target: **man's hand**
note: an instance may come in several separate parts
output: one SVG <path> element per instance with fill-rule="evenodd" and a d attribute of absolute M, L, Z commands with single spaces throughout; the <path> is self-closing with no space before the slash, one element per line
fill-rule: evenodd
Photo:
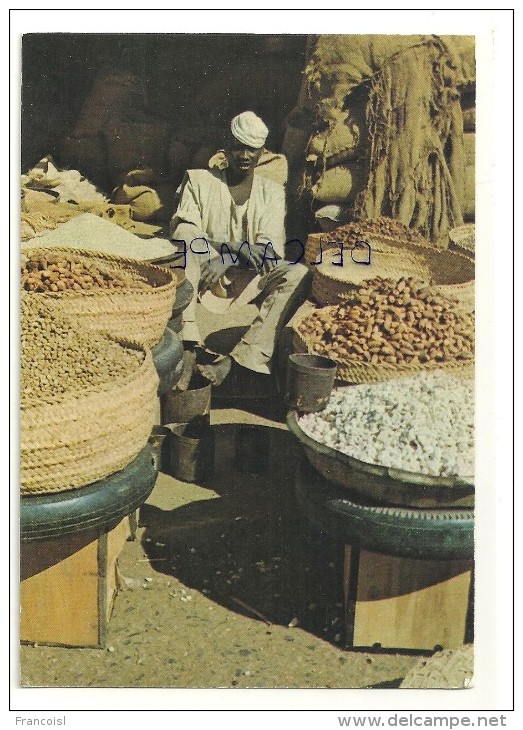
<path fill-rule="evenodd" d="M 267 252 L 266 250 L 266 246 L 261 244 L 251 246 L 250 250 L 251 256 L 251 260 L 258 273 L 262 275 L 268 274 L 279 262 L 279 260 L 275 260 L 271 257 L 275 255 L 271 246 Z"/>
<path fill-rule="evenodd" d="M 237 255 L 240 250 L 241 247 L 243 246 L 242 252 L 248 250 L 248 246 L 243 244 L 247 243 L 245 242 L 226 242 L 226 245 L 229 249 L 234 255 Z M 216 247 L 218 247 L 217 244 Z"/>
<path fill-rule="evenodd" d="M 230 258 L 230 266 L 234 266 L 238 268 L 250 268 L 251 261 L 250 254 L 250 246 L 246 240 L 242 242 L 234 242 L 218 244 L 211 244 L 215 250 L 220 250 L 222 259 Z"/>
<path fill-rule="evenodd" d="M 270 273 L 271 271 L 275 269 L 275 267 L 281 264 L 281 260 L 276 261 L 271 259 L 266 259 L 263 264 L 260 273 L 263 275 Z"/>
<path fill-rule="evenodd" d="M 230 263 L 222 262 L 221 257 L 215 257 L 209 261 L 207 260 L 201 263 L 201 270 L 200 291 L 203 292 L 213 287 L 226 272 L 230 267 Z"/>

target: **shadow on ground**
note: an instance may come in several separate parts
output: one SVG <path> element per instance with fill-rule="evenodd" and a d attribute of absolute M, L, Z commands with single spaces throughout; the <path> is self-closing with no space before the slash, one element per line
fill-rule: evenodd
<path fill-rule="evenodd" d="M 314 530 L 300 513 L 294 499 L 294 474 L 300 454 L 298 446 L 287 431 L 279 427 L 256 426 L 260 439 L 260 448 L 270 447 L 265 472 L 254 474 L 243 471 L 244 464 L 236 462 L 234 445 L 239 425 L 226 424 L 214 427 L 216 442 L 216 461 L 214 475 L 203 486 L 216 494 L 209 499 L 199 499 L 169 510 L 148 504 L 142 507 L 140 521 L 145 530 L 142 538 L 144 550 L 157 569 L 178 579 L 229 609 L 269 624 L 296 625 L 339 646 L 344 644 L 342 580 L 343 547 L 325 534 Z"/>

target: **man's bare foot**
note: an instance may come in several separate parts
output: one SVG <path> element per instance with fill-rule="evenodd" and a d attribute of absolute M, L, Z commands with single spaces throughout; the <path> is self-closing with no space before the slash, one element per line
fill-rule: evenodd
<path fill-rule="evenodd" d="M 232 366 L 232 357 L 225 355 L 214 363 L 206 365 L 198 365 L 198 369 L 203 376 L 210 381 L 213 385 L 218 386 L 222 383 L 229 374 Z"/>

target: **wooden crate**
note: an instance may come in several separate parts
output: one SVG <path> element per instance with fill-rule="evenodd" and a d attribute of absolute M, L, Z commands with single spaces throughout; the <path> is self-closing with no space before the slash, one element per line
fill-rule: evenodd
<path fill-rule="evenodd" d="M 379 647 L 389 649 L 432 650 L 436 647 L 451 648 L 462 646 L 466 641 L 470 641 L 468 624 L 472 600 L 472 561 L 440 561 L 411 559 L 388 556 L 345 546 L 344 585 L 346 624 L 346 643 L 349 648 Z"/>
<path fill-rule="evenodd" d="M 110 530 L 103 529 L 42 541 L 22 543 L 21 548 L 20 627 L 20 638 L 21 642 L 64 646 L 105 648 L 106 644 L 108 623 L 117 589 L 117 559 L 127 539 L 134 537 L 135 513 L 130 517 L 126 517 Z"/>

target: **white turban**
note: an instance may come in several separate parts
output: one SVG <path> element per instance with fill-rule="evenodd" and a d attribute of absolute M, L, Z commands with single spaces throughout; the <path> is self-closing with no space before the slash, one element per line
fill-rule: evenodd
<path fill-rule="evenodd" d="M 231 132 L 234 137 L 244 145 L 258 149 L 263 147 L 267 138 L 269 131 L 263 121 L 252 111 L 246 111 L 234 117 L 231 123 Z"/>

